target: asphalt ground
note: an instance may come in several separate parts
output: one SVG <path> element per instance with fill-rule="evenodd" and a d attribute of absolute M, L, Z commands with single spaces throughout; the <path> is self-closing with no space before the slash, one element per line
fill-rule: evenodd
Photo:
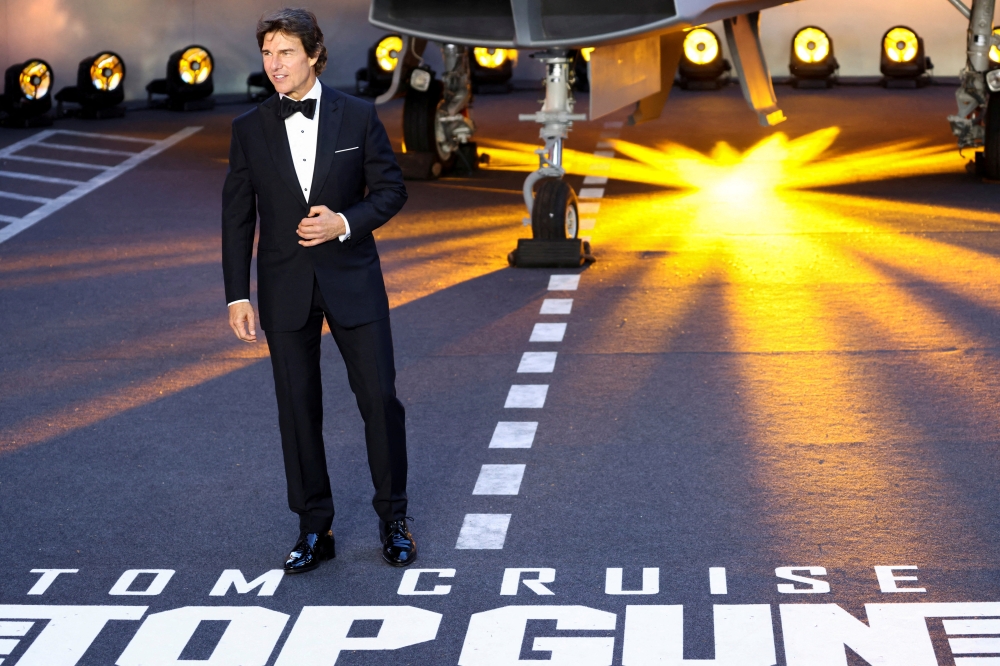
<path fill-rule="evenodd" d="M 997 624 L 949 625 L 942 616 L 1000 618 L 997 495 L 1000 190 L 967 174 L 944 119 L 955 103 L 951 89 L 777 91 L 789 121 L 775 129 L 760 128 L 734 86 L 716 94 L 675 91 L 660 121 L 617 128 L 624 114 L 574 126 L 567 161 L 574 188 L 604 187 L 583 214 L 598 262 L 580 270 L 509 269 L 505 255 L 526 235 L 520 185 L 533 160 L 538 127 L 513 119 L 536 109 L 537 92 L 478 97 L 474 111 L 489 166 L 473 177 L 409 183 L 407 207 L 376 234 L 392 308 L 399 395 L 407 409 L 411 513 L 421 569 L 454 569 L 453 578 L 422 573 L 417 591 L 450 584 L 447 594 L 400 595 L 403 572 L 380 562 L 361 422 L 332 338 L 323 340 L 325 429 L 336 508 L 337 558 L 313 572 L 243 592 L 209 595 L 227 569 L 250 581 L 280 566 L 296 535 L 296 519 L 287 509 L 267 346 L 239 344 L 227 326 L 220 265 L 219 216 L 231 118 L 249 108 L 238 104 L 191 115 L 145 110 L 100 123 L 61 120 L 57 128 L 161 140 L 192 125 L 203 129 L 0 244 L 0 632 L 5 664 L 309 663 L 314 664 L 646 664 L 717 658 L 716 664 L 992 664 L 966 655 L 1000 654 Z M 455 548 L 469 514 L 511 516 L 499 549 Z M 473 494 L 484 465 L 525 465 L 513 495 Z M 489 448 L 497 422 L 538 422 L 531 448 Z M 878 623 L 873 604 L 923 604 L 918 623 Z M 512 385 L 548 385 L 542 408 L 505 408 Z M 557 352 L 552 373 L 518 373 L 524 352 Z M 561 342 L 529 342 L 536 323 L 567 323 Z M 501 590 L 506 570 L 553 569 L 522 576 L 550 582 Z M 398 144 L 401 106 L 395 102 L 379 111 Z M 539 314 L 545 299 L 571 299 L 569 315 Z M 553 275 L 580 275 L 577 290 L 548 289 Z M 35 570 L 65 570 L 40 595 Z M 724 623 L 739 608 L 755 610 L 758 622 Z M 2 130 L 0 145 L 11 145 L 33 132 Z M 65 633 L 64 614 L 97 629 Z M 618 567 L 626 594 L 608 594 Z M 610 177 L 606 185 L 582 182 L 587 174 Z M 398 618 L 403 605 L 430 611 Z"/>

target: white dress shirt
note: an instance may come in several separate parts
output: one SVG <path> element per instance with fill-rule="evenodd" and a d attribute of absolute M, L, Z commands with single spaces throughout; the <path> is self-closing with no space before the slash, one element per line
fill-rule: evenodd
<path fill-rule="evenodd" d="M 309 92 L 301 100 L 316 99 L 316 111 L 312 120 L 297 112 L 284 120 L 287 138 L 297 178 L 306 201 L 310 198 L 309 189 L 312 185 L 317 153 L 318 125 L 322 87 L 318 78 Z M 347 218 L 341 213 L 337 213 L 345 224 L 345 233 L 338 238 L 343 243 L 351 234 Z M 240 302 L 249 302 L 249 299 L 240 299 L 227 304 L 231 305 Z M 286 96 L 279 93 L 281 98 Z"/>

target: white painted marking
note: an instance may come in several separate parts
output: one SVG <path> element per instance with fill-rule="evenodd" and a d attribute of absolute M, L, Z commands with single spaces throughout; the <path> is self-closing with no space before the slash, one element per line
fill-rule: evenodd
<path fill-rule="evenodd" d="M 599 213 L 601 204 L 595 201 L 578 202 L 578 213 L 581 215 L 596 215 Z"/>
<path fill-rule="evenodd" d="M 56 131 L 48 131 L 51 133 L 56 133 L 62 135 L 76 136 L 83 137 L 128 142 L 148 144 L 156 144 L 159 140 L 120 135 L 101 133 L 86 132 L 60 129 Z"/>
<path fill-rule="evenodd" d="M 611 163 L 608 161 L 602 161 L 600 162 L 592 162 L 589 166 L 588 170 L 591 172 L 606 172 L 610 171 Z"/>
<path fill-rule="evenodd" d="M 1000 657 L 956 657 L 954 660 L 955 666 L 1000 666 Z"/>
<path fill-rule="evenodd" d="M 529 338 L 529 342 L 560 342 L 563 340 L 566 330 L 567 323 L 536 323 Z"/>
<path fill-rule="evenodd" d="M 544 585 L 555 582 L 556 571 L 554 568 L 506 568 L 502 581 L 500 595 L 507 596 L 516 596 L 521 582 L 537 595 L 547 596 L 555 594 Z M 537 578 L 522 580 L 521 576 L 526 573 L 537 573 Z"/>
<path fill-rule="evenodd" d="M 504 407 L 507 408 L 518 408 L 539 409 L 544 407 L 548 389 L 548 385 L 513 385 L 510 389 Z"/>
<path fill-rule="evenodd" d="M 0 190 L 0 198 L 4 198 L 39 203 L 47 203 L 52 200 L 49 198 L 35 196 L 25 195 L 17 193 L 8 192 Z"/>
<path fill-rule="evenodd" d="M 797 571 L 804 571 L 813 576 L 825 576 L 827 572 L 824 567 L 779 567 L 775 569 L 775 575 L 779 578 L 809 585 L 809 588 L 797 588 L 792 584 L 778 584 L 777 588 L 780 593 L 789 594 L 821 594 L 830 592 L 830 586 L 828 582 L 804 577 L 795 573 Z"/>
<path fill-rule="evenodd" d="M 502 549 L 512 514 L 466 514 L 456 545 L 456 549 Z"/>
<path fill-rule="evenodd" d="M 246 594 L 259 587 L 258 596 L 273 596 L 278 586 L 284 578 L 284 572 L 280 569 L 271 570 L 248 583 L 240 569 L 225 570 L 209 594 L 211 596 L 225 596 L 231 586 L 239 594 Z"/>
<path fill-rule="evenodd" d="M 547 299 L 543 300 L 539 314 L 546 315 L 568 315 L 572 312 L 573 299 Z"/>
<path fill-rule="evenodd" d="M 581 188 L 578 196 L 581 199 L 599 199 L 603 198 L 605 192 L 605 188 L 598 188 L 592 187 L 590 188 Z"/>
<path fill-rule="evenodd" d="M 772 666 L 777 663 L 770 605 L 715 605 L 713 609 L 715 658 L 711 660 L 684 660 L 684 628 L 683 605 L 630 605 L 626 607 L 623 653 L 621 663 L 626 666 L 701 664 L 708 666 Z M 816 666 L 820 662 L 793 662 L 789 659 L 788 666 Z M 842 647 L 839 663 L 846 664 Z M 885 661 L 886 666 L 898 666 L 898 662 Z M 823 666 L 828 666 L 829 662 L 823 662 Z"/>
<path fill-rule="evenodd" d="M 84 153 L 117 156 L 123 156 L 130 157 L 138 153 L 134 151 L 126 151 L 78 146 L 48 142 L 44 142 L 36 145 L 40 147 Z"/>
<path fill-rule="evenodd" d="M 399 595 L 409 596 L 422 595 L 445 595 L 450 593 L 452 585 L 435 585 L 432 590 L 426 590 L 418 591 L 416 587 L 418 583 L 420 574 L 425 573 L 435 573 L 441 578 L 454 578 L 456 574 L 456 569 L 407 569 L 403 575 L 397 593 Z"/>
<path fill-rule="evenodd" d="M 33 625 L 33 622 L 0 622 L 0 636 L 9 637 L 16 637 L 25 636 Z"/>
<path fill-rule="evenodd" d="M 609 129 L 621 129 L 624 125 L 624 121 L 606 121 L 604 124 L 604 128 Z"/>
<path fill-rule="evenodd" d="M 727 580 L 725 567 L 711 567 L 709 570 L 710 594 L 715 595 L 724 595 L 728 594 L 727 589 Z"/>
<path fill-rule="evenodd" d="M 0 222 L 13 223 L 19 221 L 21 218 L 10 216 L 0 215 Z"/>
<path fill-rule="evenodd" d="M 488 448 L 531 448 L 537 430 L 538 422 L 498 422 Z"/>
<path fill-rule="evenodd" d="M 6 220 L 11 223 L 0 230 L 0 244 L 71 203 L 111 181 L 149 159 L 157 155 L 199 131 L 202 127 L 188 127 L 165 139 L 158 141 L 114 167 L 102 167 L 103 172 L 77 186 L 33 211 L 26 216 L 15 220 Z M 99 135 L 61 130 L 45 130 L 1 150 L 0 157 L 10 158 L 14 152 L 27 146 L 36 144 L 51 136 L 61 133 L 125 140 L 121 137 L 110 135 Z M 148 139 L 136 140 L 138 142 L 151 143 Z M 0 175 L 10 175 L 9 171 Z"/>
<path fill-rule="evenodd" d="M 585 185 L 606 185 L 609 180 L 607 176 L 588 175 L 584 178 L 583 183 Z"/>
<path fill-rule="evenodd" d="M 1000 619 L 989 619 L 971 620 L 942 620 L 946 634 L 955 635 L 999 634 L 1000 634 Z"/>
<path fill-rule="evenodd" d="M 623 568 L 606 568 L 606 578 L 605 593 L 609 595 L 654 595 L 659 593 L 659 568 L 654 567 L 652 568 L 643 568 L 642 583 L 642 590 L 623 590 Z"/>
<path fill-rule="evenodd" d="M 553 373 L 557 356 L 557 352 L 524 352 L 520 361 L 517 371 L 519 373 Z"/>
<path fill-rule="evenodd" d="M 604 140 L 600 140 L 596 145 L 596 149 L 613 149 L 614 145 L 610 141 Z M 617 138 L 618 136 L 616 132 L 612 137 L 611 133 L 607 133 L 610 135 L 605 138 Z"/>
<path fill-rule="evenodd" d="M 8 655 L 12 653 L 16 647 L 19 642 L 19 639 L 0 639 L 0 655 Z"/>
<path fill-rule="evenodd" d="M 146 612 L 148 606 L 94 605 L 0 605 L 0 617 L 7 619 L 50 620 L 43 628 L 16 662 L 21 666 L 76 666 L 109 620 L 140 620 Z"/>
<path fill-rule="evenodd" d="M 1000 653 L 1000 637 L 980 637 L 976 638 L 952 638 L 948 639 L 951 650 L 953 654 L 995 654 Z"/>
<path fill-rule="evenodd" d="M 40 182 L 73 186 L 85 184 L 86 181 L 49 177 L 28 173 L 0 170 L 0 177 L 34 181 Z"/>
<path fill-rule="evenodd" d="M 153 596 L 158 595 L 163 592 L 167 584 L 174 574 L 175 570 L 129 570 L 124 572 L 109 592 L 109 595 L 132 595 Z M 132 590 L 128 589 L 140 574 L 154 574 L 154 577 L 145 590 Z"/>
<path fill-rule="evenodd" d="M 49 165 L 104 171 L 114 168 L 110 166 L 79 162 L 34 157 L 18 155 L 7 155 L 2 159 Z"/>
<path fill-rule="evenodd" d="M 51 585 L 59 575 L 66 573 L 77 573 L 78 569 L 33 569 L 30 573 L 43 574 L 39 579 L 27 593 L 29 595 L 42 595 Z"/>
<path fill-rule="evenodd" d="M 593 153 L 595 157 L 602 158 L 613 158 L 615 155 L 614 151 L 606 150 L 598 150 Z"/>
<path fill-rule="evenodd" d="M 581 231 L 589 231 L 594 229 L 596 225 L 596 218 L 582 218 L 579 223 Z"/>
<path fill-rule="evenodd" d="M 874 566 L 881 592 L 886 593 L 922 593 L 927 592 L 925 588 L 908 587 L 900 588 L 895 584 L 900 581 L 916 581 L 919 579 L 915 576 L 894 576 L 894 570 L 917 570 L 918 566 L 908 565 L 903 565 L 899 566 Z"/>
<path fill-rule="evenodd" d="M 483 464 L 473 491 L 472 495 L 517 495 L 522 481 L 526 466 L 525 464 Z"/>
<path fill-rule="evenodd" d="M 566 291 L 577 290 L 580 279 L 580 275 L 551 275 L 548 284 L 548 290 L 562 290 Z"/>

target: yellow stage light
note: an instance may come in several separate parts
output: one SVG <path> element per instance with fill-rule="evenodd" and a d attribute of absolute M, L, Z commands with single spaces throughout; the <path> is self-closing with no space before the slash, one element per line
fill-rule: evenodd
<path fill-rule="evenodd" d="M 821 29 L 814 27 L 805 27 L 795 35 L 793 43 L 796 56 L 802 63 L 816 63 L 821 62 L 827 58 L 830 52 L 830 40 L 828 35 Z"/>
<path fill-rule="evenodd" d="M 581 49 L 580 53 L 585 62 L 589 62 L 592 54 L 595 49 L 592 47 L 588 47 Z"/>
<path fill-rule="evenodd" d="M 192 85 L 200 84 L 206 81 L 211 73 L 213 65 L 211 57 L 206 50 L 200 47 L 195 46 L 187 49 L 183 53 L 178 64 L 178 70 L 181 78 L 184 83 Z"/>
<path fill-rule="evenodd" d="M 715 34 L 706 28 L 696 28 L 688 33 L 684 40 L 683 47 L 685 57 L 691 62 L 698 65 L 704 65 L 713 62 L 719 55 L 719 41 Z"/>
<path fill-rule="evenodd" d="M 992 62 L 1000 64 L 1000 50 L 995 44 L 991 46 L 989 54 L 990 59 Z M 1000 36 L 1000 28 L 996 28 L 992 31 L 994 36 Z"/>
<path fill-rule="evenodd" d="M 110 53 L 103 53 L 94 58 L 90 68 L 90 79 L 95 89 L 103 91 L 114 91 L 119 87 L 124 77 L 124 66 L 121 60 L 117 55 Z"/>
<path fill-rule="evenodd" d="M 44 62 L 37 60 L 27 62 L 23 67 L 19 77 L 19 84 L 22 92 L 27 100 L 38 100 L 43 98 L 48 94 L 52 81 L 52 75 L 49 66 Z"/>
<path fill-rule="evenodd" d="M 910 29 L 900 26 L 890 30 L 885 36 L 883 44 L 884 50 L 889 59 L 898 63 L 909 63 L 916 57 L 919 45 L 917 35 Z"/>
<path fill-rule="evenodd" d="M 376 61 L 380 69 L 386 72 L 390 72 L 394 71 L 398 63 L 399 55 L 403 47 L 403 43 L 401 37 L 394 35 L 389 35 L 380 40 L 376 47 L 375 51 Z"/>
<path fill-rule="evenodd" d="M 507 50 L 503 49 L 476 47 L 473 52 L 476 62 L 482 67 L 491 69 L 501 67 L 508 58 Z"/>

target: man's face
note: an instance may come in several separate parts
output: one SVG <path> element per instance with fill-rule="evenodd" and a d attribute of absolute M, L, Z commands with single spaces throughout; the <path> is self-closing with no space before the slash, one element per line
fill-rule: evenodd
<path fill-rule="evenodd" d="M 275 31 L 265 36 L 261 50 L 264 69 L 277 91 L 297 100 L 302 98 L 313 87 L 315 76 L 313 68 L 318 59 L 309 57 L 299 38 Z"/>

